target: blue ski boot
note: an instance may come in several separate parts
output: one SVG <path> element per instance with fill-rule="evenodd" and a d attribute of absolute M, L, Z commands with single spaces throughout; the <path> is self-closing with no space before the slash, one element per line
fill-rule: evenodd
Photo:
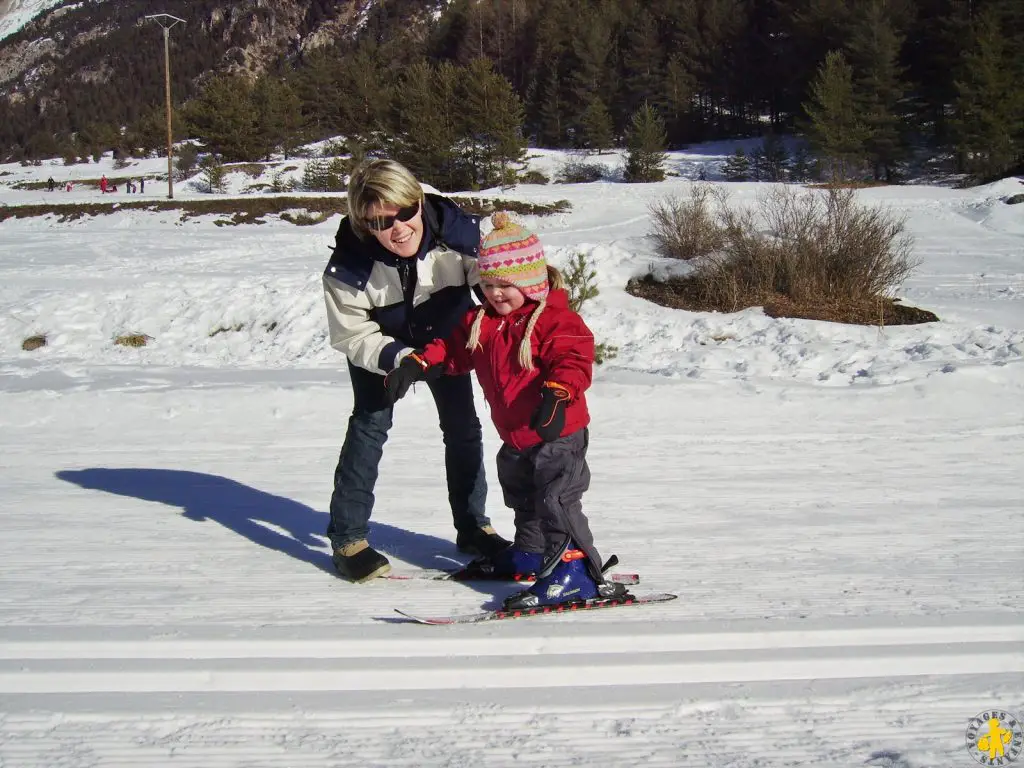
<path fill-rule="evenodd" d="M 598 582 L 589 571 L 585 554 L 580 550 L 571 548 L 571 541 L 560 555 L 554 566 L 538 575 L 536 583 L 526 590 L 506 598 L 503 606 L 505 610 L 519 610 L 539 607 L 586 602 L 597 599 L 612 599 L 626 594 L 626 589 L 624 585 L 607 581 Z"/>
<path fill-rule="evenodd" d="M 543 562 L 543 554 L 528 552 L 518 549 L 513 545 L 488 558 L 479 558 L 469 563 L 462 569 L 452 574 L 451 578 L 458 581 L 479 579 L 484 580 L 498 580 L 521 581 L 534 579 Z"/>

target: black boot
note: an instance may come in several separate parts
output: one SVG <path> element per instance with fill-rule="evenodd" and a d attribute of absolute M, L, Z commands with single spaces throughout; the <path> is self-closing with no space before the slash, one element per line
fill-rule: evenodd
<path fill-rule="evenodd" d="M 491 558 L 510 546 L 511 542 L 501 537 L 491 525 L 486 526 L 466 531 L 459 531 L 456 540 L 457 549 L 461 552 Z"/>
<path fill-rule="evenodd" d="M 336 569 L 341 576 L 356 583 L 361 583 L 386 574 L 392 569 L 386 557 L 369 546 L 366 540 L 360 540 L 345 545 L 335 550 L 332 560 Z"/>

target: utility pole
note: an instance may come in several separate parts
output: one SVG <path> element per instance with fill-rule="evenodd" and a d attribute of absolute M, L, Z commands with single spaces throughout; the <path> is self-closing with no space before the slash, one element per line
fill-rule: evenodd
<path fill-rule="evenodd" d="M 179 23 L 184 24 L 184 20 L 166 13 L 145 16 L 145 18 L 154 20 L 163 28 L 165 68 L 165 90 L 167 137 L 168 187 L 168 198 L 173 200 L 173 156 L 172 115 L 170 81 L 169 50 L 169 33 L 171 28 Z"/>

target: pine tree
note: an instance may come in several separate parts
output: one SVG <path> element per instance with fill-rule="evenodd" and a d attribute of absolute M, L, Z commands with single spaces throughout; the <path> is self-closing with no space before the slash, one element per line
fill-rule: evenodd
<path fill-rule="evenodd" d="M 256 115 L 251 96 L 251 89 L 247 81 L 240 76 L 222 75 L 209 80 L 199 97 L 186 105 L 186 115 L 191 135 L 200 138 L 208 150 L 219 155 L 226 162 L 259 160 L 263 154 L 263 146 L 257 132 Z"/>
<path fill-rule="evenodd" d="M 577 147 L 600 150 L 610 147 L 613 142 L 613 124 L 604 95 L 609 78 L 608 58 L 611 47 L 612 36 L 606 20 L 596 14 L 578 19 L 577 34 L 572 40 L 570 88 L 573 96 L 571 123 L 575 132 L 574 143 Z"/>
<path fill-rule="evenodd" d="M 726 161 L 722 167 L 723 176 L 729 181 L 745 181 L 749 178 L 750 172 L 750 163 L 743 149 L 738 147 L 731 156 Z"/>
<path fill-rule="evenodd" d="M 445 191 L 455 190 L 467 184 L 469 179 L 459 148 L 461 118 L 457 118 L 455 112 L 460 84 L 463 76 L 461 68 L 446 62 L 434 67 L 424 61 L 412 65 L 404 73 L 399 91 L 402 100 L 395 105 L 392 129 L 397 139 L 394 151 L 396 159 L 401 162 L 419 179 Z"/>
<path fill-rule="evenodd" d="M 262 144 L 262 150 L 266 159 L 270 160 L 270 154 L 278 149 L 282 149 L 286 160 L 291 150 L 298 144 L 301 114 L 301 105 L 297 96 L 288 84 L 270 74 L 259 79 L 253 88 L 252 101 L 256 112 L 257 134 Z"/>
<path fill-rule="evenodd" d="M 541 89 L 541 94 L 537 110 L 537 136 L 538 142 L 541 146 L 554 147 L 564 146 L 566 139 L 565 125 L 563 115 L 565 110 L 562 92 L 562 82 L 558 74 L 557 69 L 553 67 L 545 80 Z"/>
<path fill-rule="evenodd" d="M 975 20 L 973 45 L 963 55 L 961 76 L 955 82 L 958 93 L 955 105 L 954 135 L 961 168 L 983 178 L 993 178 L 1006 172 L 1020 161 L 1024 146 L 1021 126 L 1024 121 L 1024 90 L 1014 69 L 1014 56 L 1018 55 L 1007 42 L 1002 32 L 997 14 L 987 10 Z"/>
<path fill-rule="evenodd" d="M 380 51 L 375 45 L 367 43 L 359 46 L 356 51 L 341 58 L 338 76 L 338 132 L 344 135 L 356 137 L 369 146 L 376 146 L 378 133 L 386 122 L 386 114 L 395 86 L 395 74 L 383 58 Z"/>
<path fill-rule="evenodd" d="M 626 182 L 650 182 L 661 181 L 665 179 L 664 164 L 665 160 L 666 136 L 664 123 L 654 108 L 645 102 L 633 115 L 627 137 L 628 152 L 624 177 Z"/>
<path fill-rule="evenodd" d="M 847 48 L 855 75 L 855 95 L 858 111 L 866 127 L 865 152 L 873 167 L 875 179 L 892 180 L 896 164 L 904 155 L 904 122 L 898 110 L 906 89 L 902 81 L 902 70 L 899 59 L 903 38 L 896 31 L 886 3 L 881 0 L 870 0 L 858 15 Z"/>
<path fill-rule="evenodd" d="M 215 155 L 211 154 L 204 157 L 199 165 L 201 169 L 203 181 L 209 193 L 222 194 L 226 192 L 226 172 L 221 160 Z"/>
<path fill-rule="evenodd" d="M 818 154 L 825 158 L 829 169 L 829 175 L 832 180 L 844 180 L 856 173 L 863 163 L 867 131 L 857 112 L 854 91 L 852 71 L 841 52 L 833 51 L 826 56 L 811 87 L 811 101 L 803 105 L 810 122 L 807 130 L 808 138 Z"/>
<path fill-rule="evenodd" d="M 612 147 L 614 143 L 613 126 L 611 116 L 603 101 L 599 97 L 595 96 L 590 99 L 579 118 L 575 128 L 575 143 L 577 147 L 599 153 Z"/>
<path fill-rule="evenodd" d="M 483 188 L 511 182 L 515 176 L 515 166 L 521 164 L 525 156 L 526 143 L 522 134 L 524 114 L 522 103 L 507 79 L 494 71 L 491 62 L 486 59 L 477 59 L 466 68 L 462 86 L 460 103 L 464 105 L 464 124 L 467 130 L 466 140 L 475 183 Z"/>
<path fill-rule="evenodd" d="M 686 142 L 690 137 L 688 121 L 691 115 L 693 99 L 697 86 L 695 77 L 687 69 L 682 57 L 673 54 L 666 65 L 662 89 L 665 107 L 668 136 L 670 143 L 675 144 Z"/>
<path fill-rule="evenodd" d="M 775 182 L 785 178 L 788 155 L 785 146 L 776 133 L 770 133 L 765 136 L 759 149 L 760 164 L 758 178 Z"/>
<path fill-rule="evenodd" d="M 662 87 L 663 75 L 663 57 L 655 18 L 644 8 L 640 6 L 626 32 L 626 46 L 623 53 L 624 76 L 622 82 L 622 95 L 620 99 L 627 113 L 632 115 L 646 103 L 650 104 L 660 110 L 664 105 L 664 93 Z"/>

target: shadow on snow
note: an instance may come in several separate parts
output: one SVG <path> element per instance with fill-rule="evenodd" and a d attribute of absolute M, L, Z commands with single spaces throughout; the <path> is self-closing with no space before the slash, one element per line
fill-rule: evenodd
<path fill-rule="evenodd" d="M 263 547 L 282 553 L 335 575 L 325 534 L 329 515 L 290 499 L 265 492 L 221 476 L 189 471 L 147 468 L 89 468 L 58 471 L 55 477 L 83 488 L 179 507 L 185 517 L 196 522 L 213 521 Z M 453 542 L 435 536 L 417 533 L 383 523 L 371 522 L 371 538 L 375 547 L 414 566 L 425 569 L 451 567 L 459 562 L 448 556 L 456 554 Z"/>

